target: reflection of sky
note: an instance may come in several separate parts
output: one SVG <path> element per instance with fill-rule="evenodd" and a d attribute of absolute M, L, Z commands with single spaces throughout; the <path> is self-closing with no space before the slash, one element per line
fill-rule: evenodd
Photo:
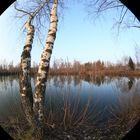
<path fill-rule="evenodd" d="M 80 99 L 81 107 L 85 105 L 90 97 L 91 101 L 92 105 L 93 105 L 97 104 L 98 108 L 98 110 L 107 112 L 105 111 L 108 111 L 103 109 L 107 109 L 112 106 L 118 103 L 120 97 L 123 101 L 123 103 L 128 102 L 131 97 L 138 93 L 138 83 L 140 83 L 140 80 L 136 79 L 135 78 L 134 83 L 131 89 L 129 91 L 128 88 L 127 83 L 129 79 L 127 78 L 114 78 L 113 80 L 109 79 L 106 77 L 104 81 L 100 86 L 96 84 L 93 83 L 95 82 L 89 82 L 82 80 L 77 79 L 79 78 L 73 77 L 67 77 L 61 76 L 63 77 L 57 77 L 49 78 L 47 83 L 46 92 L 46 99 L 47 101 L 48 97 L 53 97 L 52 100 L 54 100 L 55 104 L 56 104 L 55 100 L 62 100 L 63 95 L 69 94 L 73 101 L 74 99 L 75 101 L 79 94 L 80 95 Z M 4 118 L 2 117 L 17 115 L 20 110 L 20 102 L 19 89 L 18 80 L 14 79 L 14 78 L 11 80 L 7 77 L 4 78 L 6 79 L 0 80 L 0 119 Z M 33 85 L 34 81 L 32 78 L 32 83 Z M 127 90 L 128 93 L 125 92 L 124 89 Z M 75 79 L 76 81 L 73 80 Z"/>
<path fill-rule="evenodd" d="M 6 78 L 2 77 L 5 79 L 1 80 L 0 81 L 0 119 L 4 119 L 5 117 L 9 117 L 15 115 L 13 116 L 17 115 L 16 116 L 20 113 L 18 112 L 21 108 L 20 107 L 20 97 L 18 93 L 19 93 L 19 90 L 18 83 L 17 79 L 13 79 L 10 81 L 9 77 L 4 77 Z M 1 77 L 0 79 L 2 79 Z"/>
<path fill-rule="evenodd" d="M 130 98 L 132 98 L 133 94 L 136 90 L 138 87 L 134 86 L 137 84 L 135 82 L 137 82 L 140 80 L 134 82 L 131 89 L 128 88 L 128 83 L 129 79 L 125 77 L 123 78 L 116 78 L 110 79 L 107 77 L 105 78 L 104 83 L 103 82 L 100 86 L 96 84 L 93 81 L 93 84 L 90 80 L 90 83 L 86 81 L 82 80 L 81 81 L 80 83 L 75 86 L 73 79 L 70 85 L 68 85 L 66 80 L 64 81 L 63 82 L 63 87 L 60 83 L 59 78 L 59 76 L 57 80 L 57 78 L 53 79 L 51 79 L 52 85 L 51 83 L 51 88 L 49 85 L 47 91 L 48 94 L 51 90 L 52 95 L 54 93 L 58 94 L 62 93 L 66 94 L 69 88 L 70 91 L 69 92 L 76 98 L 79 92 L 81 97 L 80 99 L 81 101 L 81 105 L 82 103 L 84 107 L 85 106 L 89 97 L 93 97 L 91 101 L 93 105 L 98 104 L 98 110 L 104 111 L 104 118 L 107 114 L 107 112 L 111 106 L 115 106 L 120 104 L 120 99 L 122 100 L 124 104 L 127 102 L 129 102 Z M 56 82 L 55 84 L 53 83 Z M 49 95 L 51 95 L 50 93 Z M 122 105 L 122 102 L 121 103 Z"/>

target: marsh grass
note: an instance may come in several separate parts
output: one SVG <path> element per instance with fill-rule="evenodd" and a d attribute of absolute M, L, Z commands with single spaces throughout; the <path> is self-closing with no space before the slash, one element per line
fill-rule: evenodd
<path fill-rule="evenodd" d="M 48 91 L 45 98 L 47 99 L 45 105 L 46 105 L 45 120 L 45 124 L 48 128 L 50 130 L 47 130 L 49 135 L 52 135 L 53 139 L 55 137 L 60 137 L 58 138 L 63 139 L 70 136 L 70 140 L 72 137 L 81 138 L 81 140 L 83 135 L 87 135 L 93 131 L 97 125 L 99 120 L 98 118 L 102 113 L 103 112 L 98 110 L 98 99 L 95 104 L 92 94 L 85 97 L 82 96 L 82 88 L 83 87 L 79 86 L 78 87 L 75 94 L 75 92 L 70 85 L 65 85 L 65 88 L 61 87 L 59 91 L 56 87 L 55 95 L 53 89 Z"/>
<path fill-rule="evenodd" d="M 68 93 L 60 93 L 57 94 L 58 96 L 53 97 L 52 95 L 47 95 L 49 96 L 45 98 L 49 98 L 49 100 L 47 104 L 50 104 L 47 106 L 49 106 L 46 113 L 46 116 L 48 116 L 46 120 L 46 124 L 51 127 L 60 127 L 64 129 L 65 130 L 73 128 L 81 127 L 79 126 L 86 124 L 84 123 L 89 123 L 90 119 L 91 119 L 91 115 L 94 111 L 94 109 L 90 110 L 91 106 L 91 100 L 92 102 L 91 96 L 89 96 L 86 102 L 82 102 L 81 96 L 80 95 L 80 91 L 75 95 L 71 94 L 70 89 L 66 92 Z M 93 117 L 92 115 L 92 118 L 94 118 L 95 114 L 95 112 Z M 58 94 L 62 94 L 60 95 Z"/>
<path fill-rule="evenodd" d="M 115 105 L 109 108 L 109 112 L 114 116 L 112 120 L 111 118 L 108 122 L 107 127 L 112 130 L 112 132 L 117 134 L 118 135 L 118 139 L 120 139 L 126 135 L 136 124 L 139 120 L 140 112 L 140 105 L 139 107 L 140 101 L 140 94 L 135 93 L 131 92 L 127 94 L 131 94 L 129 100 L 125 98 L 127 97 L 124 94 L 124 98 L 118 96 L 119 104 L 117 105 Z"/>
<path fill-rule="evenodd" d="M 118 96 L 118 102 L 112 106 L 99 110 L 100 99 L 98 100 L 93 98 L 93 91 L 91 91 L 92 94 L 86 94 L 86 98 L 85 95 L 84 97 L 82 91 L 83 91 L 82 87 L 79 82 L 77 90 L 73 90 L 72 86 L 69 85 L 73 84 L 67 85 L 64 77 L 60 79 L 63 80 L 63 85 L 65 86 L 60 86 L 61 84 L 55 90 L 50 88 L 49 89 L 45 98 L 47 99 L 45 105 L 46 103 L 45 124 L 49 130 L 47 130 L 51 136 L 53 140 L 55 137 L 59 139 L 78 139 L 76 140 L 84 139 L 85 135 L 90 137 L 90 139 L 113 140 L 118 140 L 122 138 L 136 123 L 138 121 L 138 117 L 140 114 L 140 109 L 139 105 L 140 101 L 138 95 L 139 94 L 133 95 L 133 86 L 132 88 L 131 99 L 130 97 L 129 101 L 125 95 L 124 98 Z M 106 110 L 112 115 L 111 119 L 106 121 L 100 120 L 101 116 L 103 116 L 106 111 Z M 118 88 L 116 89 L 118 93 Z"/>

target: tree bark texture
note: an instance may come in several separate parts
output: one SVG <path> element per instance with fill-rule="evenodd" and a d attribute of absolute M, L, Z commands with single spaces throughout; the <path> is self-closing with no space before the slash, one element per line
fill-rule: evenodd
<path fill-rule="evenodd" d="M 45 46 L 43 52 L 41 56 L 41 59 L 39 65 L 37 77 L 37 82 L 35 88 L 35 93 L 33 98 L 34 102 L 34 107 L 35 105 L 34 109 L 37 109 L 37 106 L 40 106 L 40 104 L 44 98 L 45 91 L 46 87 L 46 83 L 49 67 L 50 60 L 53 48 L 54 42 L 56 37 L 57 27 L 58 20 L 57 13 L 58 0 L 54 0 L 54 3 L 53 3 L 50 15 L 50 24 L 48 32 L 48 34 Z M 41 110 L 40 110 L 38 115 L 41 116 Z"/>
<path fill-rule="evenodd" d="M 53 3 L 50 15 L 50 24 L 48 32 L 48 34 L 45 46 L 43 51 L 41 57 L 38 70 L 36 83 L 35 87 L 35 91 L 33 95 L 33 107 L 34 117 L 36 124 L 36 130 L 38 129 L 39 134 L 42 135 L 43 135 L 44 127 L 44 105 L 45 95 L 46 83 L 49 67 L 50 60 L 53 48 L 54 42 L 56 37 L 57 27 L 58 20 L 57 13 L 58 0 L 54 0 L 54 3 Z"/>
<path fill-rule="evenodd" d="M 33 102 L 32 97 L 33 99 L 32 95 L 27 95 L 22 97 L 21 98 L 22 108 L 25 115 L 26 119 L 30 125 L 31 126 L 33 126 L 34 122 L 33 114 L 34 114 L 32 106 L 33 106 Z"/>
<path fill-rule="evenodd" d="M 20 66 L 21 70 L 20 75 L 20 92 L 22 97 L 28 95 L 28 94 L 32 94 L 31 81 L 31 74 L 30 76 L 31 72 L 31 51 L 33 42 L 34 34 L 34 27 L 31 23 L 32 17 L 30 17 L 28 21 L 26 23 L 27 34 L 26 41 L 21 57 L 21 61 Z"/>
<path fill-rule="evenodd" d="M 38 126 L 38 121 L 36 121 L 33 110 L 32 103 L 33 105 L 32 98 L 33 100 L 33 95 L 28 95 L 21 97 L 22 108 L 25 115 L 25 119 L 27 120 L 29 125 L 28 125 L 32 131 L 31 130 L 30 134 L 32 137 L 32 139 L 30 140 L 43 140 L 44 134 L 43 136 L 44 132 L 44 125 L 41 123 L 39 123 L 40 125 L 39 124 Z M 24 131 L 26 132 L 24 133 L 30 133 L 28 132 Z"/>

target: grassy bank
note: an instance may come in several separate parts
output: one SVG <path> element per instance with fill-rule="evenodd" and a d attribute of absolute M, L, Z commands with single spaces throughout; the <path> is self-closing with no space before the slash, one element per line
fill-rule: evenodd
<path fill-rule="evenodd" d="M 66 75 L 77 75 L 82 76 L 86 75 L 93 76 L 121 76 L 128 77 L 135 76 L 140 77 L 140 70 L 133 70 L 135 71 L 129 70 L 111 70 L 107 69 L 109 70 L 101 70 L 93 71 L 95 70 L 89 71 L 77 71 L 79 72 L 71 70 L 67 71 L 66 70 L 64 71 L 59 71 L 61 70 L 55 71 L 55 72 L 51 70 L 49 71 L 49 75 L 53 76 Z M 18 75 L 20 74 L 19 70 L 17 73 L 17 71 L 15 72 L 3 71 L 5 72 L 0 72 L 0 76 L 7 76 L 14 75 Z M 31 75 L 36 75 L 37 71 L 33 71 L 32 70 Z"/>
<path fill-rule="evenodd" d="M 99 121 L 97 116 L 101 115 L 96 110 L 96 106 L 93 107 L 91 111 L 91 108 L 90 110 L 92 101 L 90 97 L 88 99 L 86 103 L 81 108 L 80 105 L 81 100 L 80 99 L 80 93 L 75 97 L 68 93 L 62 95 L 63 100 L 58 100 L 60 99 L 60 95 L 58 93 L 58 96 L 54 98 L 52 94 L 50 92 L 47 96 L 48 99 L 49 97 L 50 102 L 46 102 L 46 106 L 44 112 L 45 112 L 44 117 L 44 135 L 42 139 L 40 140 L 97 140 L 120 140 L 129 130 L 133 128 L 133 127 L 139 119 L 140 111 L 139 103 L 140 103 L 137 96 L 137 100 L 132 99 L 133 103 L 132 102 L 128 102 L 128 103 L 122 106 L 121 103 L 125 100 L 120 100 L 120 106 L 115 106 L 109 109 L 109 110 L 113 115 L 115 117 L 105 122 Z M 30 123 L 26 119 L 30 116 L 26 116 L 23 112 L 22 116 L 17 116 L 17 118 L 9 118 L 9 120 L 0 123 L 5 129 L 12 136 L 17 140 L 32 140 L 34 133 L 37 133 L 37 130 L 32 127 L 35 125 L 30 125 Z M 114 111 L 119 107 L 120 107 L 119 112 Z M 35 132 L 32 131 L 35 130 Z M 97 104 L 98 106 L 98 101 Z"/>

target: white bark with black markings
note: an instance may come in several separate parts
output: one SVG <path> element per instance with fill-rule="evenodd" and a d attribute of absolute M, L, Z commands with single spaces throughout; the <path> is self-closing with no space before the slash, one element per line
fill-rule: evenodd
<path fill-rule="evenodd" d="M 51 12 L 50 17 L 50 25 L 47 38 L 46 42 L 45 47 L 41 56 L 41 60 L 40 60 L 38 72 L 37 77 L 36 90 L 35 88 L 34 102 L 40 102 L 40 98 L 42 97 L 45 92 L 45 85 L 47 78 L 49 66 L 51 56 L 53 48 L 54 42 L 56 37 L 57 27 L 58 20 L 57 13 L 58 0 L 54 0 L 54 1 Z"/>
<path fill-rule="evenodd" d="M 41 59 L 39 65 L 37 76 L 37 82 L 35 86 L 35 92 L 33 98 L 34 102 L 33 103 L 33 108 L 35 113 L 36 119 L 37 117 L 41 124 L 41 121 L 42 123 L 44 119 L 43 116 L 44 112 L 42 111 L 45 110 L 41 107 L 43 107 L 42 103 L 44 103 L 45 94 L 46 84 L 47 77 L 48 73 L 50 60 L 53 48 L 54 42 L 56 37 L 57 27 L 58 20 L 57 13 L 58 0 L 54 0 L 54 3 L 53 3 L 50 15 L 50 25 L 46 42 L 43 52 L 41 56 Z"/>
<path fill-rule="evenodd" d="M 21 57 L 21 61 L 20 66 L 21 70 L 20 77 L 20 90 L 21 96 L 26 96 L 28 94 L 32 94 L 31 83 L 31 74 L 30 76 L 31 72 L 31 51 L 33 42 L 34 34 L 34 27 L 31 23 L 32 19 L 32 17 L 30 16 L 28 21 L 26 23 L 27 35 L 25 44 Z"/>

